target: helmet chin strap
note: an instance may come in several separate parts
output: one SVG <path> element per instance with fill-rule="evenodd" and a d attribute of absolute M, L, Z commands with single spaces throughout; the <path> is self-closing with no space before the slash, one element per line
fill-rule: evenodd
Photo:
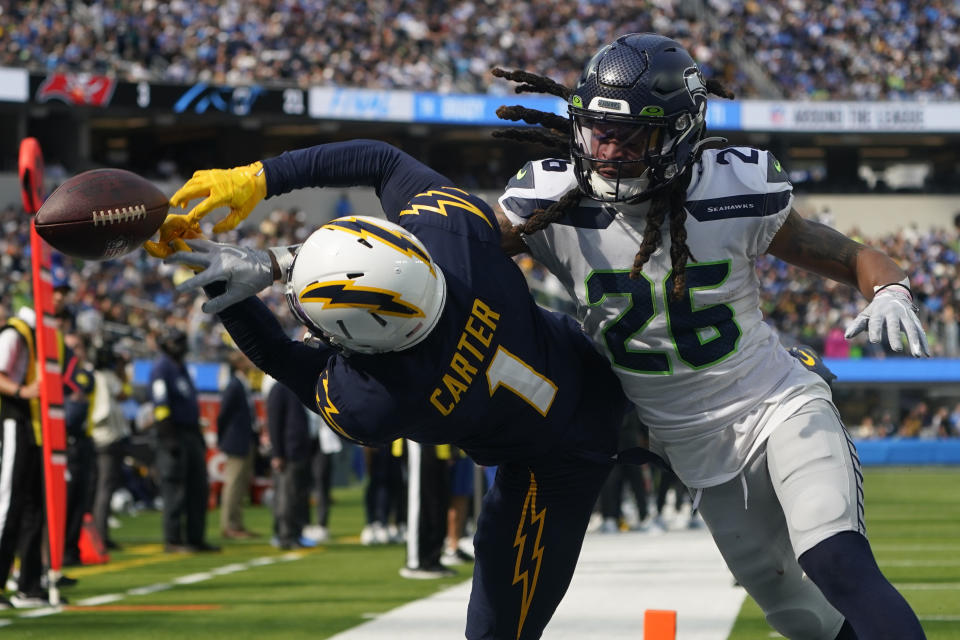
<path fill-rule="evenodd" d="M 615 202 L 629 201 L 641 194 L 649 185 L 649 169 L 646 169 L 640 177 L 617 180 L 607 179 L 594 170 L 589 170 L 589 182 L 595 193 L 599 194 L 605 199 L 612 199 L 616 198 Z"/>

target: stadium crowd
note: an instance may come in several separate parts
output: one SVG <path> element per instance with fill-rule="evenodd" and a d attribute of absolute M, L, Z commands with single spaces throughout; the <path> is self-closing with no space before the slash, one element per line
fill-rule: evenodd
<path fill-rule="evenodd" d="M 738 0 L 667 0 L 516 3 L 502 2 L 411 2 L 407 0 L 377 0 L 359 3 L 310 0 L 200 1 L 34 2 L 0 2 L 0 66 L 26 67 L 36 72 L 73 71 L 107 74 L 129 81 L 316 86 L 330 85 L 452 92 L 505 92 L 507 84 L 492 81 L 488 70 L 495 66 L 532 70 L 572 87 L 585 57 L 618 34 L 642 31 L 667 32 L 687 46 L 707 76 L 719 78 L 742 98 L 758 93 L 744 69 L 744 57 L 753 58 L 755 73 L 769 75 L 764 97 L 858 99 L 956 99 L 960 61 L 960 40 L 956 27 L 960 11 L 955 3 L 938 0 L 921 4 L 898 1 L 832 3 L 825 0 L 758 2 Z"/>
<path fill-rule="evenodd" d="M 960 81 L 960 36 L 957 31 L 960 9 L 957 3 L 941 0 L 913 3 L 902 0 L 858 1 L 796 0 L 748 1 L 740 0 L 709 0 L 710 7 L 724 25 L 727 38 L 743 43 L 747 53 L 763 67 L 786 97 L 796 99 L 879 100 L 956 100 Z"/>

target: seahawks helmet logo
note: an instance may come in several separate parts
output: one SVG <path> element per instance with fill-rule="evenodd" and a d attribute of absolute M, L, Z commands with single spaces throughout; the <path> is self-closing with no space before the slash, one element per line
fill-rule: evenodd
<path fill-rule="evenodd" d="M 684 70 L 684 79 L 685 85 L 692 98 L 698 95 L 706 95 L 706 87 L 701 72 L 695 65 Z"/>

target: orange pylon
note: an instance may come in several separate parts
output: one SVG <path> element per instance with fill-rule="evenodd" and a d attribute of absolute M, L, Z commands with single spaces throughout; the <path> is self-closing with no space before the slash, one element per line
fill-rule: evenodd
<path fill-rule="evenodd" d="M 676 640 L 677 614 L 675 610 L 646 610 L 644 616 L 644 629 L 643 640 Z"/>

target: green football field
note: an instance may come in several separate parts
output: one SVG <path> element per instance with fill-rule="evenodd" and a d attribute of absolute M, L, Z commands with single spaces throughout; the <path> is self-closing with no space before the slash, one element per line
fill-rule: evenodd
<path fill-rule="evenodd" d="M 112 554 L 110 564 L 71 568 L 67 574 L 80 580 L 79 585 L 63 591 L 71 601 L 63 612 L 26 618 L 23 611 L 0 611 L 0 636 L 23 638 L 87 638 L 101 640 L 139 638 L 325 638 L 413 599 L 424 597 L 468 577 L 469 568 L 461 570 L 461 577 L 434 581 L 406 581 L 396 574 L 404 559 L 401 546 L 361 547 L 358 538 L 363 521 L 360 487 L 337 490 L 331 519 L 334 542 L 315 549 L 283 553 L 270 547 L 267 535 L 252 541 L 226 541 L 222 554 L 168 555 L 160 550 L 160 514 L 150 512 L 122 519 L 122 526 L 113 533 L 124 549 Z M 867 529 L 882 568 L 918 612 L 929 639 L 960 640 L 960 469 L 866 470 Z M 748 599 L 730 636 L 731 640 L 757 640 L 778 637 L 766 626 L 757 607 Z M 247 508 L 247 527 L 266 534 L 272 518 L 264 508 Z M 209 513 L 211 540 L 218 543 L 217 512 Z"/>

